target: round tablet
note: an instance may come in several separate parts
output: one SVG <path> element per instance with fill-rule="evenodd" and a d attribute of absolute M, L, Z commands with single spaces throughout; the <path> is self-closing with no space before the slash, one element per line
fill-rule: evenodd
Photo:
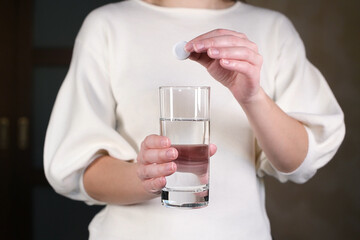
<path fill-rule="evenodd" d="M 187 59 L 190 55 L 190 52 L 185 51 L 185 49 L 184 48 L 187 43 L 186 41 L 182 41 L 177 43 L 176 43 L 173 48 L 173 52 L 175 56 L 178 60 L 183 60 Z"/>

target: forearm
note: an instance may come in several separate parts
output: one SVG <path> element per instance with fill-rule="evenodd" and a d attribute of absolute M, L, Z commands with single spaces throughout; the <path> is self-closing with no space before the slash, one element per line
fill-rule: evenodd
<path fill-rule="evenodd" d="M 100 201 L 114 204 L 127 205 L 142 202 L 156 197 L 157 195 L 147 192 L 143 187 L 140 180 L 137 176 L 136 172 L 137 165 L 138 164 L 119 160 L 109 156 L 104 156 L 95 160 L 85 171 L 83 180 L 86 192 L 93 198 Z"/>
<path fill-rule="evenodd" d="M 307 155 L 308 147 L 308 137 L 304 126 L 300 122 L 283 112 L 266 94 L 261 88 L 257 97 L 255 100 L 247 103 L 240 103 L 248 118 L 260 146 L 275 168 L 283 172 L 290 172 L 298 168 Z"/>

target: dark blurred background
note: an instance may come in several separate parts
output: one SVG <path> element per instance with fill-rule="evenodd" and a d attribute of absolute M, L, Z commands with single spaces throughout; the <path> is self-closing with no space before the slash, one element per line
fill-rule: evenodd
<path fill-rule="evenodd" d="M 0 136 L 0 202 L 0 229 L 1 239 L 60 239 L 88 239 L 87 227 L 92 217 L 102 208 L 98 206 L 91 207 L 81 202 L 72 201 L 57 194 L 50 188 L 44 177 L 42 158 L 43 143 L 47 124 L 55 97 L 68 69 L 74 40 L 84 18 L 92 9 L 113 1 L 106 0 L 2 0 L 0 4 Z M 312 0 L 247 0 L 252 4 L 276 10 L 282 12 L 290 18 L 302 37 L 306 46 L 308 58 L 320 69 L 327 79 L 345 113 L 347 129 L 347 134 L 344 142 L 334 159 L 317 173 L 309 182 L 299 185 L 290 183 L 282 184 L 270 177 L 266 177 L 267 207 L 275 240 L 318 239 L 360 239 L 360 190 L 358 176 L 360 168 L 359 126 L 360 48 L 360 16 L 358 12 L 360 1 Z"/>

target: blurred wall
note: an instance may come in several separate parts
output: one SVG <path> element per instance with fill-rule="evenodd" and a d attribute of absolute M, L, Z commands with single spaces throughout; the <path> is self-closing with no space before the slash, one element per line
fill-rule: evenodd
<path fill-rule="evenodd" d="M 270 177 L 266 178 L 267 202 L 267 207 L 272 227 L 272 232 L 275 240 L 289 239 L 293 240 L 300 239 L 360 239 L 360 190 L 358 176 L 360 169 L 360 130 L 360 102 L 359 98 L 360 90 L 360 16 L 357 11 L 360 7 L 360 1 L 350 0 L 341 1 L 331 0 L 247 0 L 251 4 L 279 11 L 288 16 L 295 26 L 302 37 L 307 50 L 307 55 L 311 62 L 323 73 L 344 111 L 347 130 L 344 142 L 333 160 L 323 168 L 307 183 L 300 185 L 290 183 L 282 184 Z"/>

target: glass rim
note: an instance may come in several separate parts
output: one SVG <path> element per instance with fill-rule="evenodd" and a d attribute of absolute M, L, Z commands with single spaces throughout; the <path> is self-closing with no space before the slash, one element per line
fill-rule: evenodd
<path fill-rule="evenodd" d="M 210 86 L 161 86 L 160 85 L 159 90 L 166 89 L 210 89 Z"/>

